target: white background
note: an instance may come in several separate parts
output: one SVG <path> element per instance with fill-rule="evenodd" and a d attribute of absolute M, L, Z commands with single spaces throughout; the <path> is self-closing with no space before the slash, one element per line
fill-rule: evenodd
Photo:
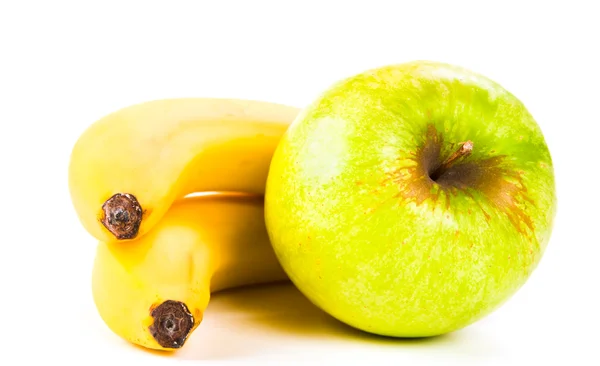
<path fill-rule="evenodd" d="M 600 123 L 599 22 L 593 1 L 451 1 L 435 3 L 420 1 L 283 1 L 270 3 L 255 1 L 166 2 L 0 1 L 0 13 L 0 272 L 0 336 L 2 365 L 76 361 L 83 365 L 116 362 L 150 365 L 172 363 L 180 359 L 199 360 L 203 366 L 215 360 L 292 362 L 382 364 L 542 364 L 552 361 L 599 366 L 600 216 L 598 132 Z M 113 335 L 98 317 L 90 293 L 90 274 L 96 243 L 80 226 L 70 202 L 67 184 L 67 167 L 71 148 L 82 131 L 100 117 L 124 106 L 152 99 L 195 96 L 250 98 L 303 106 L 334 81 L 372 67 L 418 59 L 437 60 L 462 65 L 493 78 L 519 97 L 534 115 L 545 134 L 555 162 L 559 204 L 554 233 L 543 260 L 526 285 L 499 310 L 478 323 L 449 335 L 423 341 L 385 340 L 348 329 L 317 310 L 292 287 L 264 287 L 215 295 L 203 322 L 181 352 L 168 357 L 131 346 Z"/>

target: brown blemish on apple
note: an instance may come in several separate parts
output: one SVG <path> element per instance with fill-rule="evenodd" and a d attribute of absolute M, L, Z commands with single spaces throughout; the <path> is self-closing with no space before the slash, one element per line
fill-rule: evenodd
<path fill-rule="evenodd" d="M 465 189 L 462 189 L 463 193 L 467 195 L 471 199 L 473 204 L 477 206 L 484 216 L 484 219 L 488 222 L 490 221 L 491 217 L 481 204 L 474 196 L 471 192 Z M 455 191 L 458 192 L 458 190 Z"/>
<path fill-rule="evenodd" d="M 449 200 L 447 196 L 445 200 L 446 204 L 445 206 L 446 210 L 450 210 L 450 198 Z"/>
<path fill-rule="evenodd" d="M 534 234 L 534 223 L 524 210 L 526 204 L 535 204 L 527 195 L 527 191 L 520 173 L 507 168 L 507 156 L 494 156 L 476 161 L 468 158 L 471 151 L 448 164 L 448 160 L 452 157 L 442 156 L 442 149 L 444 145 L 443 136 L 438 133 L 434 125 L 430 124 L 427 128 L 426 137 L 423 143 L 414 155 L 402 151 L 398 160 L 399 168 L 389 174 L 381 185 L 386 185 L 392 182 L 398 186 L 398 192 L 394 197 L 404 203 L 413 203 L 419 207 L 427 201 L 436 206 L 442 197 L 450 201 L 450 195 L 456 196 L 460 191 L 467 194 L 476 204 L 475 193 L 483 195 L 489 203 L 501 211 L 518 232 L 530 237 Z M 487 221 L 491 220 L 491 215 L 479 204 L 477 204 Z M 478 147 L 470 145 L 470 150 Z M 464 142 L 459 149 L 464 148 Z M 431 177 L 435 171 L 436 175 Z"/>

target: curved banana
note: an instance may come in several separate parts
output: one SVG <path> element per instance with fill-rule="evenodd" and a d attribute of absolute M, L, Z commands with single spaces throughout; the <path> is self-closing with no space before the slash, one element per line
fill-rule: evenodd
<path fill-rule="evenodd" d="M 264 194 L 270 160 L 281 137 L 299 112 L 298 108 L 266 102 L 230 99 L 191 98 L 152 101 L 131 106 L 112 113 L 91 125 L 80 137 L 72 150 L 69 168 L 69 187 L 72 201 L 78 216 L 86 230 L 100 241 L 128 240 L 145 234 L 156 224 L 175 200 L 195 192 L 218 191 L 242 192 Z"/>
<path fill-rule="evenodd" d="M 117 242 L 102 243 L 98 245 L 93 271 L 92 282 L 94 301 L 101 317 L 112 331 L 126 340 L 151 349 L 172 350 L 182 347 L 188 337 L 200 323 L 212 292 L 239 286 L 279 281 L 287 279 L 276 258 L 270 244 L 264 222 L 262 197 L 221 196 L 188 197 L 175 203 L 163 218 L 150 233 L 123 246 Z"/>

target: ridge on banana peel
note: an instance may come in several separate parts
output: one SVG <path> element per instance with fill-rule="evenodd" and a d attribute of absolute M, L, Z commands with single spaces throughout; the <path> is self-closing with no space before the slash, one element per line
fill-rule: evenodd
<path fill-rule="evenodd" d="M 299 108 L 261 101 L 211 98 L 183 98 L 151 101 L 126 107 L 108 115 L 95 122 L 79 137 L 72 150 L 69 167 L 69 189 L 73 205 L 81 223 L 90 234 L 100 241 L 127 241 L 143 235 L 151 230 L 174 201 L 195 192 L 217 191 L 224 192 L 244 192 L 260 195 L 264 193 L 271 158 L 280 139 L 299 112 Z"/>
<path fill-rule="evenodd" d="M 117 242 L 99 242 L 92 274 L 92 286 L 94 302 L 102 319 L 111 330 L 123 339 L 146 348 L 172 351 L 180 348 L 200 323 L 212 293 L 222 290 L 247 285 L 284 281 L 288 279 L 276 258 L 269 241 L 264 220 L 263 198 L 258 196 L 211 195 L 185 198 L 176 202 L 148 234 L 124 245 Z"/>

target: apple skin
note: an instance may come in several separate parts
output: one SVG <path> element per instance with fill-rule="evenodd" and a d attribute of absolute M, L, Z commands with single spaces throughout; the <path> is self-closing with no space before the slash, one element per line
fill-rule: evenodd
<path fill-rule="evenodd" d="M 491 313 L 513 295 L 527 280 L 540 261 L 551 234 L 556 208 L 555 180 L 551 156 L 541 130 L 522 102 L 498 84 L 481 75 L 454 65 L 429 61 L 415 61 L 370 70 L 337 82 L 303 110 L 284 136 L 273 157 L 267 182 L 265 205 L 266 224 L 275 253 L 292 281 L 311 302 L 342 322 L 367 332 L 394 337 L 421 337 L 439 335 L 460 329 Z M 432 172 L 466 140 L 473 141 L 473 153 L 459 160 L 435 181 L 431 179 Z"/>

